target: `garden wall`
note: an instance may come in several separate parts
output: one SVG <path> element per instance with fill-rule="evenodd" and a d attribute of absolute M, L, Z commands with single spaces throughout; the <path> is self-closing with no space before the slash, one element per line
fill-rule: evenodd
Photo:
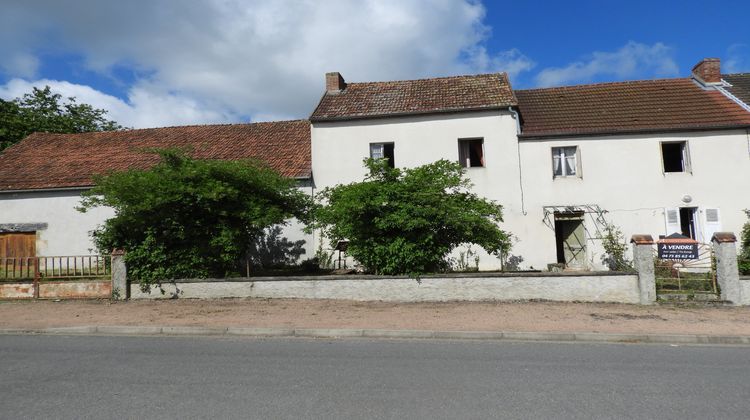
<path fill-rule="evenodd" d="M 741 305 L 750 305 L 750 276 L 740 276 L 740 287 Z"/>
<path fill-rule="evenodd" d="M 157 287 L 149 293 L 142 293 L 137 284 L 130 285 L 130 295 L 132 299 L 184 298 L 221 298 L 232 297 L 342 299 L 364 301 L 419 302 L 510 300 L 533 300 L 639 303 L 638 275 L 612 272 L 541 273 L 470 273 L 425 276 L 419 281 L 403 276 L 396 277 L 355 275 L 331 276 L 306 276 L 277 278 L 190 279 L 162 285 L 166 293 L 162 294 Z"/>
<path fill-rule="evenodd" d="M 108 278 L 106 279 L 83 279 L 52 281 L 48 280 L 40 281 L 38 297 L 42 299 L 61 299 L 88 298 L 109 299 L 112 294 L 112 281 Z M 0 282 L 0 299 L 35 299 L 34 280 L 19 280 L 17 281 L 6 281 Z"/>

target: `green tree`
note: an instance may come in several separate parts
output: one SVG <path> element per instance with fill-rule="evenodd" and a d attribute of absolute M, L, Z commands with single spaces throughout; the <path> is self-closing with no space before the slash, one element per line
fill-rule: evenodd
<path fill-rule="evenodd" d="M 295 188 L 295 182 L 256 162 L 250 161 L 219 161 L 195 160 L 176 150 L 158 151 L 162 161 L 150 170 L 133 170 L 112 173 L 94 178 L 96 186 L 85 193 L 79 210 L 84 212 L 94 207 L 105 206 L 115 209 L 115 216 L 93 233 L 95 243 L 100 252 L 109 252 L 115 249 L 124 249 L 129 277 L 139 281 L 144 291 L 154 284 L 180 278 L 222 277 L 238 272 L 238 263 L 246 256 L 251 245 L 264 235 L 264 229 L 293 217 L 305 220 L 309 197 Z"/>
<path fill-rule="evenodd" d="M 348 253 L 372 272 L 380 274 L 409 274 L 415 277 L 422 273 L 446 270 L 448 254 L 460 244 L 473 243 L 496 255 L 508 250 L 510 245 L 509 235 L 497 226 L 502 220 L 502 206 L 471 193 L 471 185 L 459 163 L 442 160 L 412 169 L 390 168 L 385 159 L 375 160 L 369 159 L 364 162 L 370 173 L 364 181 L 325 189 L 319 194 L 314 223 L 332 243 L 344 239 L 349 240 Z"/>
<path fill-rule="evenodd" d="M 741 232 L 741 252 L 739 256 L 739 265 L 740 273 L 743 274 L 750 275 L 750 210 L 745 210 L 748 220 L 744 225 Z"/>
<path fill-rule="evenodd" d="M 34 132 L 67 133 L 75 133 L 95 131 L 109 131 L 123 128 L 117 123 L 106 118 L 107 110 L 93 108 L 90 104 L 78 104 L 75 97 L 69 97 L 65 102 L 60 94 L 52 93 L 49 85 L 42 89 L 34 87 L 33 91 L 11 101 L 0 100 L 0 150 L 9 147 Z"/>

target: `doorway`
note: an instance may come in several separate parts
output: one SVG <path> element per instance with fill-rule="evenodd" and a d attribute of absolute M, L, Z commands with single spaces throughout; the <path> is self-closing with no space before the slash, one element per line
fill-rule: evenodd
<path fill-rule="evenodd" d="M 581 269 L 585 268 L 586 254 L 586 246 L 584 222 L 583 213 L 555 213 L 555 230 L 557 253 L 557 263 L 565 265 L 565 268 L 576 269 Z"/>
<path fill-rule="evenodd" d="M 25 232 L 23 233 L 0 233 L 0 258 L 15 258 L 36 257 L 36 232 Z"/>
<path fill-rule="evenodd" d="M 679 209 L 680 223 L 681 235 L 697 240 L 696 218 L 697 208 L 695 207 L 683 207 Z"/>

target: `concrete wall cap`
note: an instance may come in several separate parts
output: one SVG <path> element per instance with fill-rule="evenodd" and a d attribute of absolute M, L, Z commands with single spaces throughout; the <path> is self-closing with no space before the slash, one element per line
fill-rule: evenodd
<path fill-rule="evenodd" d="M 730 232 L 715 232 L 711 239 L 712 242 L 723 243 L 729 243 L 729 242 L 733 243 L 737 241 L 737 239 L 734 233 Z"/>
<path fill-rule="evenodd" d="M 638 245 L 650 245 L 654 244 L 654 241 L 652 236 L 647 234 L 633 234 L 630 242 L 635 244 Z"/>

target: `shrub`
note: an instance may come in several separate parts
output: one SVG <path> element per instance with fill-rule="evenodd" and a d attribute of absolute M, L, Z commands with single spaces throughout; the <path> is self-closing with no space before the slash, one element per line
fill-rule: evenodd
<path fill-rule="evenodd" d="M 151 284 L 182 278 L 222 277 L 238 272 L 238 264 L 247 254 L 251 243 L 256 243 L 268 227 L 282 223 L 290 217 L 304 218 L 309 198 L 296 189 L 293 180 L 283 178 L 271 169 L 256 162 L 246 161 L 216 161 L 194 160 L 175 150 L 157 151 L 162 161 L 149 170 L 131 170 L 94 177 L 95 187 L 85 194 L 79 211 L 101 206 L 113 208 L 116 214 L 93 233 L 95 243 L 100 252 L 109 252 L 114 249 L 124 249 L 129 277 L 140 282 L 143 289 L 148 290 Z"/>
<path fill-rule="evenodd" d="M 613 271 L 634 271 L 632 263 L 626 256 L 628 245 L 620 228 L 611 223 L 604 223 L 603 230 L 602 245 L 605 251 L 601 258 L 603 264 Z"/>
<path fill-rule="evenodd" d="M 345 239 L 349 241 L 347 253 L 372 272 L 379 274 L 409 274 L 415 277 L 422 273 L 440 271 L 449 268 L 446 258 L 455 247 L 463 243 L 479 245 L 490 253 L 498 254 L 510 248 L 509 234 L 501 230 L 497 224 L 502 221 L 502 207 L 497 203 L 483 199 L 470 192 L 471 184 L 464 176 L 464 171 L 458 163 L 442 160 L 412 169 L 390 168 L 385 160 L 365 159 L 365 165 L 370 172 L 362 182 L 326 188 L 318 196 L 314 223 L 332 243 Z"/>

